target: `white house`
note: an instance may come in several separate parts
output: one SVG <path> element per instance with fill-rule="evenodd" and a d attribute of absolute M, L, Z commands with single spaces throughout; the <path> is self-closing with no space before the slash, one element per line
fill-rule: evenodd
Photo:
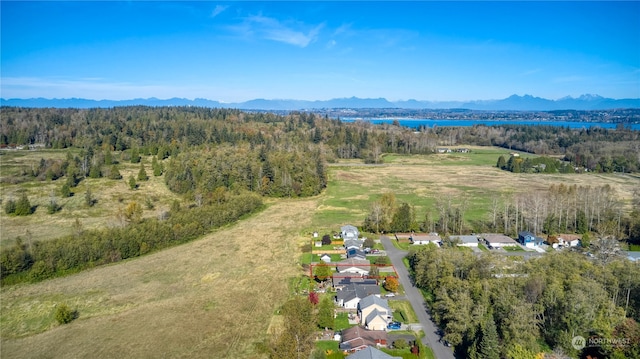
<path fill-rule="evenodd" d="M 424 245 L 432 243 L 438 246 L 442 243 L 442 238 L 436 233 L 430 233 L 428 234 L 412 234 L 409 238 L 412 244 L 417 245 Z"/>
<path fill-rule="evenodd" d="M 387 300 L 374 295 L 370 295 L 360 300 L 358 307 L 358 312 L 361 322 L 361 324 L 371 330 L 377 330 L 371 327 L 380 328 L 381 318 L 385 323 L 382 329 L 376 329 L 379 330 L 385 330 L 392 313 Z"/>
<path fill-rule="evenodd" d="M 341 235 L 342 237 L 345 241 L 349 239 L 358 239 L 359 237 L 359 232 L 357 228 L 355 226 L 351 225 L 346 225 L 341 227 Z"/>
<path fill-rule="evenodd" d="M 460 243 L 457 243 L 458 246 L 471 247 L 478 247 L 478 237 L 474 235 L 454 235 L 449 237 L 453 240 L 456 240 Z"/>
<path fill-rule="evenodd" d="M 336 268 L 337 272 L 342 273 L 349 273 L 358 274 L 364 276 L 368 275 L 370 270 L 371 264 L 368 260 L 364 260 L 350 258 L 336 263 Z"/>
<path fill-rule="evenodd" d="M 518 242 L 511 238 L 505 235 L 501 234 L 482 234 L 481 236 L 484 240 L 488 246 L 493 248 L 495 247 L 518 246 Z"/>

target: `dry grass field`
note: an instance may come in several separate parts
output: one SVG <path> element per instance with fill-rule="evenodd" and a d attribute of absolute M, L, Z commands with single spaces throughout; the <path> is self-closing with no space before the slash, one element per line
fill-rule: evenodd
<path fill-rule="evenodd" d="M 5 358 L 80 358 L 84 357 L 119 358 L 247 358 L 262 357 L 256 352 L 255 343 L 265 338 L 272 315 L 288 296 L 287 279 L 299 273 L 298 227 L 307 226 L 318 199 L 277 201 L 262 212 L 226 229 L 219 230 L 197 241 L 125 262 L 91 270 L 75 275 L 34 284 L 2 288 L 2 339 L 0 357 Z M 79 311 L 79 318 L 69 324 L 60 326 L 53 320 L 54 306 L 63 302 Z"/>
<path fill-rule="evenodd" d="M 73 233 L 76 218 L 85 229 L 97 228 L 116 224 L 116 213 L 132 201 L 137 201 L 145 209 L 143 216 L 150 217 L 158 215 L 160 211 L 169 209 L 171 202 L 179 197 L 169 191 L 164 182 L 164 177 L 153 177 L 151 165 L 151 156 L 143 159 L 146 173 L 149 177 L 149 181 L 137 181 L 139 188 L 135 190 L 130 189 L 127 181 L 130 175 L 137 177 L 140 165 L 123 162 L 118 165 L 123 178 L 119 180 L 112 180 L 104 178 L 96 179 L 87 178 L 82 180 L 77 187 L 73 188 L 74 196 L 67 198 L 61 198 L 60 190 L 64 183 L 64 178 L 54 181 L 35 181 L 18 184 L 1 183 L 2 200 L 11 199 L 17 200 L 23 191 L 27 194 L 32 206 L 36 206 L 36 210 L 32 215 L 23 217 L 6 215 L 3 207 L 0 213 L 0 220 L 2 224 L 2 231 L 0 235 L 0 245 L 12 245 L 17 236 L 35 241 L 59 237 Z M 64 158 L 65 151 L 30 151 L 17 157 L 15 153 L 0 152 L 1 169 L 0 178 L 11 176 L 19 167 L 34 165 L 42 158 Z M 53 195 L 62 208 L 58 213 L 48 215 L 46 207 Z M 89 188 L 95 201 L 95 206 L 89 207 L 85 204 L 85 193 Z M 146 205 L 147 201 L 153 204 L 153 209 L 148 209 Z"/>

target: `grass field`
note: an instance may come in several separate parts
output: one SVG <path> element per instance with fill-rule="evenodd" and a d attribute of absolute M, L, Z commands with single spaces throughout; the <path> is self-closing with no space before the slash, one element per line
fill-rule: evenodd
<path fill-rule="evenodd" d="M 451 198 L 454 204 L 467 201 L 465 217 L 466 221 L 485 220 L 489 219 L 489 209 L 492 198 L 529 191 L 546 190 L 553 184 L 560 184 L 584 186 L 602 186 L 607 184 L 613 187 L 629 208 L 634 188 L 640 187 L 640 177 L 624 174 L 518 174 L 500 170 L 495 165 L 500 155 L 509 156 L 510 150 L 490 147 L 469 147 L 472 152 L 428 155 L 385 155 L 383 165 L 364 165 L 358 162 L 346 161 L 330 165 L 329 186 L 313 216 L 311 228 L 320 232 L 338 230 L 340 225 L 348 224 L 361 225 L 370 210 L 371 203 L 387 192 L 394 192 L 398 202 L 407 202 L 415 207 L 417 220 L 421 222 L 427 210 L 432 210 L 432 215 L 437 216 L 434 206 L 437 200 Z M 520 154 L 525 157 L 533 155 Z"/>
<path fill-rule="evenodd" d="M 262 212 L 226 229 L 220 230 L 196 241 L 129 261 L 35 284 L 2 287 L 2 337 L 0 357 L 137 357 L 244 358 L 259 357 L 253 344 L 264 339 L 273 313 L 289 297 L 288 278 L 299 274 L 297 229 L 310 223 L 309 215 L 317 205 L 317 199 L 277 201 Z M 68 325 L 60 326 L 53 321 L 54 305 L 63 302 L 78 310 L 79 318 Z"/>
<path fill-rule="evenodd" d="M 76 218 L 85 229 L 97 228 L 117 224 L 116 215 L 119 209 L 126 207 L 129 202 L 135 201 L 141 204 L 144 209 L 143 217 L 154 217 L 164 210 L 168 210 L 173 201 L 180 198 L 168 190 L 164 182 L 164 176 L 154 177 L 151 168 L 151 157 L 142 158 L 149 181 L 138 181 L 138 190 L 131 190 L 127 182 L 130 174 L 137 178 L 140 165 L 123 162 L 117 165 L 123 178 L 119 180 L 112 180 L 104 178 L 96 179 L 87 178 L 82 180 L 77 187 L 72 188 L 73 197 L 61 198 L 60 190 L 64 183 L 64 177 L 54 181 L 34 181 L 17 184 L 1 182 L 2 200 L 9 199 L 17 200 L 22 192 L 26 192 L 31 204 L 37 208 L 31 216 L 6 216 L 3 207 L 0 213 L 0 220 L 2 224 L 2 234 L 0 238 L 0 246 L 12 245 L 18 235 L 26 241 L 36 241 L 59 237 L 73 233 Z M 36 164 L 42 159 L 65 159 L 66 150 L 40 150 L 38 151 L 0 151 L 0 179 L 5 179 L 17 173 L 19 168 Z M 52 197 L 63 207 L 56 214 L 48 214 L 46 207 Z M 85 193 L 89 188 L 96 203 L 91 207 L 85 205 Z M 152 203 L 153 209 L 147 207 L 146 203 Z"/>

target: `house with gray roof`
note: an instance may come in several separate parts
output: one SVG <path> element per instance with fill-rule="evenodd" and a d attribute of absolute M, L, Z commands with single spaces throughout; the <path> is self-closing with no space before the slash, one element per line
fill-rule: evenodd
<path fill-rule="evenodd" d="M 370 295 L 380 296 L 380 289 L 374 280 L 373 284 L 350 283 L 349 285 L 344 287 L 343 289 L 336 292 L 336 300 L 337 304 L 346 309 L 357 309 L 357 306 L 360 300 Z"/>
<path fill-rule="evenodd" d="M 478 237 L 475 235 L 453 235 L 449 237 L 452 241 L 456 241 L 458 246 L 469 247 L 477 247 L 479 242 Z"/>
<path fill-rule="evenodd" d="M 360 300 L 358 304 L 358 312 L 361 324 L 366 327 L 369 324 L 375 325 L 377 330 L 379 320 L 375 318 L 382 318 L 385 322 L 384 327 L 379 329 L 384 330 L 388 322 L 392 315 L 392 313 L 387 300 L 374 295 L 370 295 Z M 374 317 L 370 315 L 374 313 Z"/>
<path fill-rule="evenodd" d="M 359 237 L 359 232 L 357 228 L 355 226 L 351 225 L 345 225 L 341 227 L 341 234 L 342 238 L 346 241 L 348 239 L 358 239 Z"/>

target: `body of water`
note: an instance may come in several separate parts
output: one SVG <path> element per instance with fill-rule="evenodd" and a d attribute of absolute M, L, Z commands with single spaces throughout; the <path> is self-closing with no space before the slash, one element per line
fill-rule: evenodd
<path fill-rule="evenodd" d="M 345 117 L 340 120 L 344 122 L 366 121 L 375 124 L 381 124 L 385 123 L 390 124 L 397 120 L 403 126 L 412 128 L 427 127 L 470 127 L 476 125 L 498 126 L 511 125 L 551 126 L 560 127 L 566 127 L 578 129 L 594 127 L 615 129 L 618 124 L 614 123 L 588 122 L 566 121 L 550 121 L 528 120 L 467 120 L 445 119 L 424 119 L 402 118 L 359 118 Z M 626 128 L 630 128 L 634 130 L 640 130 L 640 123 L 623 124 Z"/>

